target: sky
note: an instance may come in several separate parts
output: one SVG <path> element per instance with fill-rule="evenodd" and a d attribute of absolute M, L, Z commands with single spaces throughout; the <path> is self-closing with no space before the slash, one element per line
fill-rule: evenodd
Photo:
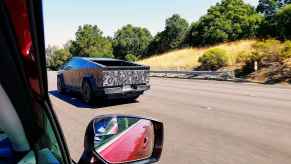
<path fill-rule="evenodd" d="M 97 25 L 103 32 L 105 36 L 114 36 L 114 32 L 118 29 L 127 24 L 131 24 L 137 26 L 146 27 L 154 35 L 158 32 L 163 30 L 165 26 L 165 19 L 175 14 L 179 14 L 190 23 L 199 19 L 200 16 L 206 14 L 208 8 L 221 0 L 43 0 L 44 9 L 45 34 L 46 46 L 53 45 L 61 47 L 69 40 L 73 40 L 75 32 L 77 31 L 79 25 L 88 24 Z M 255 7 L 258 0 L 244 0 Z"/>

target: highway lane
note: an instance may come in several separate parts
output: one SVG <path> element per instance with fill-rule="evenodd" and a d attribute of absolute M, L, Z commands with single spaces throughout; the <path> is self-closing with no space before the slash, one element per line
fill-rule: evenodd
<path fill-rule="evenodd" d="M 164 122 L 165 126 L 165 138 L 163 155 L 160 163 L 187 163 L 192 164 L 196 163 L 215 164 L 248 164 L 252 163 L 261 164 L 286 164 L 291 163 L 291 89 L 282 85 L 276 86 L 268 86 L 255 84 L 194 80 L 168 79 L 151 78 L 152 89 L 138 99 L 138 102 L 129 104 L 112 104 L 108 106 L 100 107 L 91 107 L 72 97 L 59 95 L 56 91 L 56 75 L 53 71 L 48 73 L 50 96 L 54 107 L 62 126 L 73 158 L 78 159 L 83 149 L 83 138 L 87 124 L 95 116 L 105 114 L 133 114 L 143 116 L 156 118 Z"/>

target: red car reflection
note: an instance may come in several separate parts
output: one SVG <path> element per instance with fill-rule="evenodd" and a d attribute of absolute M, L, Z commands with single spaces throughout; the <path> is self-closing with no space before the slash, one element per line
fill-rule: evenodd
<path fill-rule="evenodd" d="M 111 163 L 116 163 L 127 162 L 135 160 L 144 159 L 149 157 L 152 153 L 154 145 L 154 129 L 152 124 L 151 121 L 145 120 L 139 120 L 139 121 L 117 136 L 113 139 L 96 150 L 99 155 L 103 157 L 102 158 Z"/>

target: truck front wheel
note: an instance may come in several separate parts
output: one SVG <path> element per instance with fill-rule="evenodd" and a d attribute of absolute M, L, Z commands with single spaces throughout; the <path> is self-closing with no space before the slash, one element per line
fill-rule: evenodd
<path fill-rule="evenodd" d="M 64 83 L 61 77 L 59 75 L 57 78 L 57 88 L 60 93 L 65 93 L 65 88 Z"/>

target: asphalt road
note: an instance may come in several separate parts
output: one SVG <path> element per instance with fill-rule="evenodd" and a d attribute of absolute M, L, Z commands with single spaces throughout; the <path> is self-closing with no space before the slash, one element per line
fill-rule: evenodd
<path fill-rule="evenodd" d="M 291 163 L 291 91 L 290 87 L 280 86 L 267 86 L 256 84 L 250 84 L 226 82 L 191 80 L 167 79 L 151 78 L 152 89 L 138 99 L 138 102 L 129 104 L 111 104 L 100 107 L 91 107 L 72 97 L 59 95 L 56 91 L 56 74 L 49 71 L 49 88 L 53 104 L 64 131 L 71 154 L 74 159 L 78 159 L 83 149 L 83 138 L 86 126 L 93 117 L 99 115 L 112 113 L 117 114 L 132 114 L 156 118 L 164 122 L 165 126 L 165 137 L 163 153 L 160 163 L 169 164 L 173 163 L 206 164 L 287 164 Z"/>

